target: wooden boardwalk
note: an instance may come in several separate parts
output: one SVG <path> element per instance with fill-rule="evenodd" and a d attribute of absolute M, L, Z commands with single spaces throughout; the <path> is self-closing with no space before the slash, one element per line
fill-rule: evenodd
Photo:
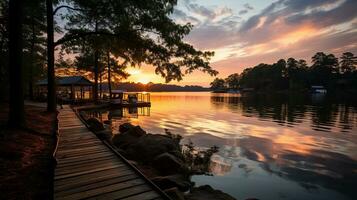
<path fill-rule="evenodd" d="M 59 141 L 56 153 L 57 165 L 55 169 L 54 184 L 54 199 L 119 199 L 132 200 L 167 199 L 167 196 L 159 190 L 132 167 L 128 164 L 113 151 L 101 141 L 91 132 L 87 128 L 77 116 L 73 110 L 67 106 L 60 110 L 58 118 L 59 122 Z"/>

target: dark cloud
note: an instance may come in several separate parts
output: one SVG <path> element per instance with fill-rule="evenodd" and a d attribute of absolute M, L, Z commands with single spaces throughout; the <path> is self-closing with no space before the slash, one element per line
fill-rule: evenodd
<path fill-rule="evenodd" d="M 299 13 L 291 16 L 287 18 L 287 22 L 292 25 L 308 22 L 312 23 L 320 27 L 322 27 L 329 26 L 346 22 L 351 21 L 351 20 L 356 18 L 357 16 L 357 1 L 355 0 L 347 0 L 339 6 L 331 10 L 323 11 L 325 10 L 315 11 L 314 11 L 308 14 L 303 14 Z"/>
<path fill-rule="evenodd" d="M 243 5 L 247 10 L 252 10 L 255 8 L 252 6 L 248 3 L 247 3 Z"/>
<path fill-rule="evenodd" d="M 197 24 L 201 23 L 199 22 L 201 21 L 196 18 L 192 16 L 187 15 L 186 13 L 178 9 L 175 9 L 172 15 L 172 17 L 178 21 L 179 22 L 186 23 Z"/>
<path fill-rule="evenodd" d="M 239 11 L 239 15 L 242 15 L 248 13 L 248 10 L 244 9 Z"/>
<path fill-rule="evenodd" d="M 298 25 L 305 22 L 310 22 L 317 26 L 321 27 L 333 25 L 342 23 L 347 22 L 357 17 L 357 12 L 355 11 L 357 8 L 357 0 L 346 0 L 344 1 L 338 0 L 280 0 L 273 3 L 262 11 L 261 13 L 250 18 L 245 22 L 241 26 L 240 30 L 243 32 L 248 31 L 258 26 L 262 18 L 266 18 L 264 26 L 270 26 L 276 19 L 280 18 L 284 18 L 285 21 L 291 25 Z M 330 10 L 326 9 L 322 9 L 323 7 L 332 6 L 336 4 L 338 4 L 338 6 Z"/>
<path fill-rule="evenodd" d="M 244 9 L 240 10 L 238 13 L 239 15 L 243 15 L 247 13 L 248 13 L 249 10 L 253 10 L 254 8 L 254 7 L 247 3 L 243 5 Z"/>

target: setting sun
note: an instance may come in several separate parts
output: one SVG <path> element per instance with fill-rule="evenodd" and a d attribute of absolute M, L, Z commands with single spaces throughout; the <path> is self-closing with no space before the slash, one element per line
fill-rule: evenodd
<path fill-rule="evenodd" d="M 139 78 L 137 82 L 139 82 L 145 84 L 149 83 L 151 81 L 149 79 L 145 78 L 140 78 L 140 80 Z"/>

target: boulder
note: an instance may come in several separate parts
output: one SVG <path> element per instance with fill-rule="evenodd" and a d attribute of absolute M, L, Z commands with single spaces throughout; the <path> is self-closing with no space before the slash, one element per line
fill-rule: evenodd
<path fill-rule="evenodd" d="M 212 186 L 206 185 L 205 185 L 195 188 L 192 189 L 190 194 L 186 195 L 186 198 L 184 199 L 191 200 L 236 200 L 233 197 L 219 190 L 216 190 L 211 187 Z"/>
<path fill-rule="evenodd" d="M 135 136 L 128 133 L 118 133 L 120 134 L 115 134 L 112 139 L 112 142 L 115 146 L 120 148 L 124 150 L 128 148 L 128 147 L 138 141 L 138 137 Z"/>
<path fill-rule="evenodd" d="M 149 163 L 153 161 L 157 156 L 164 153 L 176 151 L 180 151 L 180 148 L 179 143 L 171 138 L 164 135 L 145 134 L 139 138 L 133 143 L 132 144 L 127 146 L 126 151 L 126 155 L 127 155 L 129 159 L 131 159 L 145 163 Z"/>
<path fill-rule="evenodd" d="M 184 192 L 189 190 L 191 186 L 191 184 L 184 176 L 179 174 L 174 174 L 176 175 L 163 176 L 159 176 L 152 179 L 153 182 L 162 189 L 177 188 L 181 191 Z"/>
<path fill-rule="evenodd" d="M 130 129 L 134 127 L 135 126 L 129 123 L 124 123 L 120 125 L 119 128 L 119 132 L 122 133 L 129 131 Z"/>
<path fill-rule="evenodd" d="M 104 124 L 103 126 L 103 122 L 102 124 L 99 119 L 95 118 L 90 118 L 86 121 L 89 126 L 90 129 L 95 132 L 97 131 L 101 131 L 105 129 Z"/>
<path fill-rule="evenodd" d="M 134 144 L 140 139 L 138 138 L 146 134 L 146 132 L 139 126 L 131 126 L 127 131 L 119 133 L 120 134 L 115 134 L 112 140 L 113 144 L 120 148 L 124 150 L 129 146 Z M 127 124 L 129 124 L 128 122 Z"/>
<path fill-rule="evenodd" d="M 99 139 L 104 140 L 110 141 L 112 137 L 112 132 L 110 130 L 106 129 L 107 130 L 97 131 L 95 133 Z"/>
<path fill-rule="evenodd" d="M 140 126 L 135 126 L 131 128 L 127 131 L 126 131 L 127 133 L 137 137 L 140 137 L 146 134 L 146 130 L 145 132 Z"/>
<path fill-rule="evenodd" d="M 161 154 L 154 159 L 152 164 L 154 168 L 158 170 L 160 174 L 167 175 L 173 174 L 184 171 L 184 164 L 182 160 L 169 153 L 164 153 L 162 154 Z"/>
<path fill-rule="evenodd" d="M 174 188 L 170 188 L 163 191 L 173 200 L 185 200 L 184 196 L 177 188 L 173 187 Z"/>

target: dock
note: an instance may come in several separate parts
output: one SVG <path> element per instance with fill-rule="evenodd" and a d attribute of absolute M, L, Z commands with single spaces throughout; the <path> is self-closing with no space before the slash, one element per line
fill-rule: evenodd
<path fill-rule="evenodd" d="M 64 106 L 59 112 L 58 119 L 58 126 L 59 138 L 55 156 L 57 163 L 54 175 L 54 200 L 77 199 L 103 199 L 148 200 L 170 199 L 167 195 L 151 182 L 138 170 L 129 163 L 111 147 L 96 137 L 96 135 L 89 130 L 72 109 L 68 106 Z"/>

